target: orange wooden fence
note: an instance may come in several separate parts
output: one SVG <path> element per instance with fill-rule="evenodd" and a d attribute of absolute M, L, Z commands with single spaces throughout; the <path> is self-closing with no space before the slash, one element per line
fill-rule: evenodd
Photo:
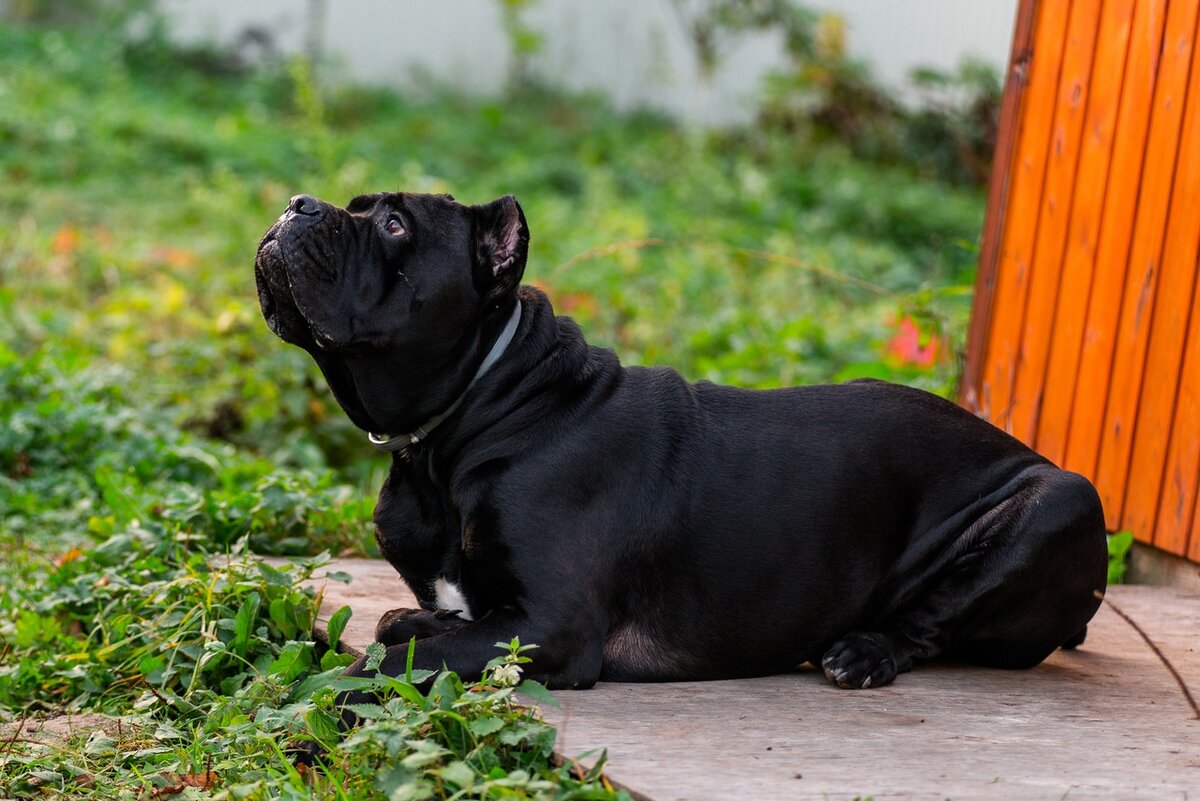
<path fill-rule="evenodd" d="M 1200 562 L 1200 518 L 1195 507 L 1200 488 L 1200 283 L 1197 279 L 1200 238 L 1200 57 L 1195 57 L 1200 33 L 1200 0 L 1022 0 L 1019 10 L 988 207 L 961 400 L 964 405 L 1027 442 L 1058 464 L 1091 477 L 1101 495 L 1110 529 L 1131 529 L 1139 540 Z"/>

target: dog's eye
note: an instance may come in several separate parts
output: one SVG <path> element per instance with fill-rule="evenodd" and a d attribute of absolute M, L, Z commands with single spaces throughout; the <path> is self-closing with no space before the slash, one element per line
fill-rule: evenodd
<path fill-rule="evenodd" d="M 395 236 L 402 236 L 405 232 L 405 228 L 399 219 L 393 216 L 388 218 L 385 222 L 383 227 L 388 234 Z"/>

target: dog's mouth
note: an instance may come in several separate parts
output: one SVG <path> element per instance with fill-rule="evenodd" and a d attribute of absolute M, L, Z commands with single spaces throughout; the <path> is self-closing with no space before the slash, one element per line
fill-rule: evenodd
<path fill-rule="evenodd" d="M 260 308 L 269 328 L 278 336 L 286 338 L 280 324 L 281 305 L 276 296 L 284 298 L 294 306 L 294 302 L 291 297 L 290 283 L 288 279 L 279 243 L 269 232 L 259 247 L 255 261 L 255 275 Z"/>
<path fill-rule="evenodd" d="M 305 313 L 304 305 L 296 293 L 293 279 L 283 247 L 278 237 L 278 223 L 266 235 L 260 244 L 255 259 L 255 275 L 260 308 L 269 329 L 277 336 L 287 342 L 303 346 L 315 345 L 323 349 L 336 347 L 335 340 L 316 325 L 309 314 Z"/>

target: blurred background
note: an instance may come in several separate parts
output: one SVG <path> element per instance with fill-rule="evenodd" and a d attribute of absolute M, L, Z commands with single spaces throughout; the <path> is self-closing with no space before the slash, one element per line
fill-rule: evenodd
<path fill-rule="evenodd" d="M 575 316 L 594 345 L 614 348 L 627 364 L 672 364 L 687 376 L 759 388 L 877 376 L 953 395 L 959 374 L 1015 0 L 918 0 L 901 4 L 850 0 L 621 0 L 586 4 L 555 0 L 462 0 L 456 3 L 178 0 L 9 0 L 0 3 L 0 528 L 24 550 L 60 553 L 66 543 L 99 542 L 133 521 L 220 547 L 247 536 L 260 551 L 373 552 L 369 510 L 387 464 L 344 419 L 307 355 L 274 339 L 259 317 L 251 269 L 256 242 L 295 192 L 342 203 L 361 191 L 445 191 L 474 204 L 511 192 L 521 200 L 533 233 L 526 280 L 548 292 L 560 313 Z"/>
<path fill-rule="evenodd" d="M 337 65 L 339 78 L 393 86 L 410 93 L 432 80 L 471 95 L 500 95 L 519 71 L 520 77 L 572 92 L 599 92 L 620 112 L 651 107 L 689 124 L 751 124 L 763 105 L 763 80 L 769 74 L 786 70 L 800 43 L 787 37 L 813 34 L 796 18 L 799 2 L 680 0 L 609 0 L 594 4 L 565 0 L 463 0 L 450 4 L 375 1 L 275 0 L 241 5 L 222 0 L 170 0 L 160 4 L 178 41 L 235 44 L 253 38 L 279 52 L 308 55 Z M 969 58 L 1001 71 L 1007 62 L 1017 0 L 929 0 L 901 3 L 872 0 L 822 0 L 807 4 L 809 12 L 824 16 L 842 54 L 860 62 L 897 100 L 920 101 L 910 76 L 915 69 L 953 71 Z"/>

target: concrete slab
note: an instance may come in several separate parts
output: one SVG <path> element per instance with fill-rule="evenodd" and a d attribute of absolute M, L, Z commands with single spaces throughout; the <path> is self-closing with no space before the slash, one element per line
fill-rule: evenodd
<path fill-rule="evenodd" d="M 557 693 L 563 709 L 545 708 L 545 717 L 559 727 L 559 750 L 567 755 L 608 748 L 610 778 L 657 801 L 745 798 L 772 799 L 947 799 L 1122 799 L 1200 799 L 1200 725 L 1171 674 L 1138 633 L 1106 605 L 1090 627 L 1088 641 L 1076 652 L 1059 652 L 1034 670 L 1013 672 L 933 664 L 904 675 L 889 687 L 864 691 L 840 691 L 812 668 L 756 680 L 659 684 L 602 684 L 590 691 Z M 1165 587 L 1124 586 L 1112 588 L 1109 598 L 1142 627 L 1194 692 L 1200 691 L 1200 595 Z M 326 615 L 347 603 L 355 610 L 343 640 L 361 649 L 371 641 L 375 621 L 386 609 L 416 604 L 389 566 L 378 560 L 337 560 L 333 567 L 355 577 L 350 585 L 328 582 L 323 610 Z"/>

